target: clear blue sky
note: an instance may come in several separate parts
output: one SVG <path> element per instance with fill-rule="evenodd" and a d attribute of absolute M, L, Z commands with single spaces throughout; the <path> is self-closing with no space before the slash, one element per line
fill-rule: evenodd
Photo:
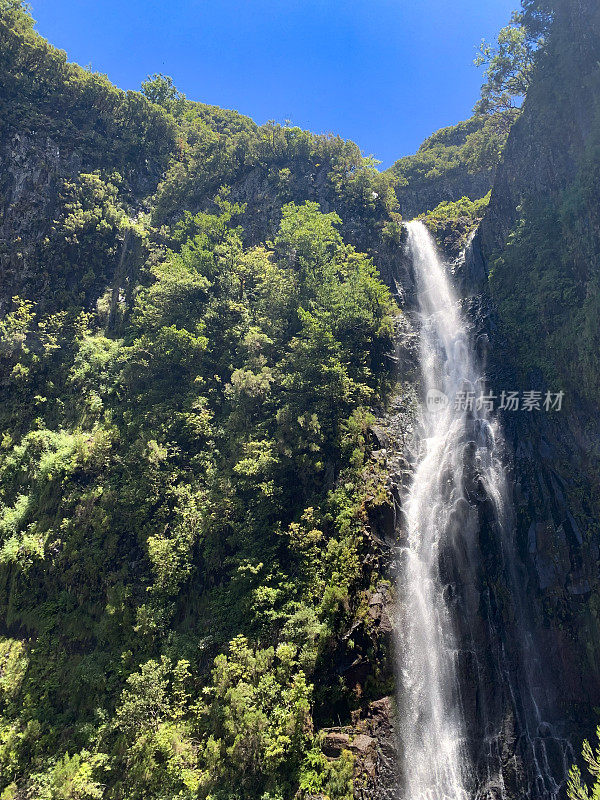
<path fill-rule="evenodd" d="M 69 59 L 104 73 L 119 87 L 137 90 L 148 73 L 161 72 L 172 76 L 179 89 L 192 99 L 239 110 L 261 123 L 271 119 L 291 122 L 315 132 L 334 132 L 357 142 L 365 154 L 373 154 L 387 166 L 402 155 L 410 154 L 434 130 L 468 117 L 478 94 L 482 74 L 471 64 L 481 38 L 494 39 L 519 0 L 173 0 L 169 3 L 158 0 L 31 0 L 39 32 L 68 53 Z"/>

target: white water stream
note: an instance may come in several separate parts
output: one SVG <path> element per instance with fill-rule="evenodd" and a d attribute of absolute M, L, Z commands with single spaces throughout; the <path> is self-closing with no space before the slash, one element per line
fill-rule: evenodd
<path fill-rule="evenodd" d="M 500 444 L 501 438 L 486 395 L 482 364 L 477 356 L 466 321 L 429 232 L 422 223 L 414 221 L 407 225 L 420 314 L 420 362 L 424 391 L 431 402 L 426 402 L 421 421 L 420 452 L 404 508 L 405 541 L 399 577 L 400 616 L 398 627 L 399 716 L 402 783 L 401 800 L 469 800 L 473 798 L 507 798 L 503 776 L 503 714 L 498 718 L 496 698 L 506 697 L 521 740 L 519 748 L 529 798 L 558 798 L 560 785 L 553 777 L 548 747 L 559 753 L 558 782 L 566 775 L 570 754 L 568 742 L 559 740 L 542 719 L 538 700 L 545 695 L 543 672 L 529 632 L 523 585 L 512 540 L 511 508 Z M 480 580 L 483 558 L 492 559 L 510 598 L 510 628 L 481 614 L 486 591 Z M 491 535 L 482 556 L 480 542 L 482 512 Z M 512 658 L 507 658 L 503 636 L 511 636 Z M 488 679 L 482 679 L 482 660 L 488 663 Z M 471 764 L 473 748 L 479 753 L 479 765 Z M 461 687 L 470 694 L 470 706 L 461 695 Z M 496 715 L 487 713 L 489 704 L 496 708 Z"/>
<path fill-rule="evenodd" d="M 461 568 L 470 571 L 476 557 L 477 522 L 475 509 L 469 503 L 469 465 L 476 466 L 477 476 L 485 476 L 485 487 L 500 511 L 505 484 L 500 463 L 492 458 L 494 431 L 485 408 L 479 408 L 474 398 L 481 394 L 480 372 L 470 345 L 470 338 L 461 311 L 427 229 L 418 221 L 407 225 L 421 316 L 421 368 L 426 396 L 448 399 L 437 407 L 429 403 L 422 416 L 421 451 L 405 507 L 407 542 L 399 588 L 402 599 L 402 619 L 400 625 L 400 727 L 404 782 L 403 796 L 408 800 L 467 800 L 472 779 L 465 743 L 465 729 L 458 677 L 458 649 L 454 626 L 452 583 L 460 582 L 468 606 L 470 575 L 460 576 Z M 444 553 L 450 549 L 460 552 L 458 572 L 454 563 L 452 580 L 443 580 Z"/>

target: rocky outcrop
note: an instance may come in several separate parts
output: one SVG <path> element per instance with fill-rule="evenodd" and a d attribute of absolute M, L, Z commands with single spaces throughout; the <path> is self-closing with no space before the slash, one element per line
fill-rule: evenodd
<path fill-rule="evenodd" d="M 77 210 L 73 204 L 72 187 L 78 187 L 81 176 L 94 171 L 111 181 L 111 173 L 103 170 L 103 158 L 92 159 L 81 149 L 68 142 L 40 133 L 13 131 L 0 146 L 0 173 L 2 177 L 2 190 L 0 194 L 0 315 L 5 313 L 15 295 L 34 300 L 39 310 L 54 310 L 59 293 L 56 285 L 72 286 L 73 292 L 80 295 L 82 288 L 78 268 L 84 273 L 92 268 L 84 250 L 91 251 L 104 264 L 92 280 L 89 273 L 85 279 L 91 287 L 87 304 L 96 302 L 99 291 L 110 285 L 123 253 L 123 232 L 115 224 L 111 239 L 104 228 L 97 233 L 85 219 L 86 203 L 84 198 Z M 147 194 L 156 188 L 161 172 L 147 173 L 133 172 L 130 183 L 117 176 L 113 185 L 118 194 L 108 200 L 133 213 L 141 207 Z M 56 234 L 56 227 L 73 211 L 81 215 L 74 223 L 82 226 L 68 238 L 68 229 Z"/>
<path fill-rule="evenodd" d="M 465 197 L 474 200 L 485 196 L 490 188 L 492 177 L 489 171 L 485 170 L 471 174 L 464 170 L 457 170 L 455 174 L 426 181 L 421 185 L 417 183 L 398 190 L 401 213 L 405 219 L 411 219 L 429 210 L 433 209 L 442 201 L 457 201 Z"/>
<path fill-rule="evenodd" d="M 138 93 L 118 91 L 106 78 L 67 62 L 65 53 L 54 48 L 33 30 L 30 22 L 13 26 L 11 13 L 0 14 L 0 230 L 0 316 L 5 312 L 14 294 L 37 303 L 38 309 L 61 307 L 52 296 L 57 290 L 56 283 L 72 288 L 70 284 L 93 283 L 90 253 L 81 253 L 80 264 L 70 251 L 78 247 L 78 237 L 85 226 L 92 227 L 93 216 L 57 236 L 57 241 L 47 241 L 58 218 L 69 215 L 73 198 L 65 198 L 65 184 L 76 184 L 81 175 L 94 172 L 111 181 L 120 207 L 133 209 L 154 192 L 176 145 L 174 121 Z M 103 258 L 106 252 L 121 245 L 116 232 L 111 243 L 98 236 L 99 261 L 106 260 L 97 283 L 107 287 L 119 259 Z M 81 204 L 78 222 L 93 203 Z M 73 295 L 85 294 L 81 285 L 72 291 Z M 84 297 L 86 306 L 96 301 L 97 297 Z M 95 249 L 89 236 L 90 251 Z M 80 302 L 80 296 L 68 298 Z"/>
<path fill-rule="evenodd" d="M 488 212 L 480 227 L 478 235 L 485 258 L 502 250 L 517 218 L 519 206 L 527 198 L 557 197 L 575 177 L 595 126 L 598 110 L 598 88 L 600 84 L 600 7 L 595 0 L 561 0 L 556 3 L 555 20 L 546 46 L 541 54 L 520 116 L 512 128 L 495 178 Z"/>
<path fill-rule="evenodd" d="M 354 788 L 354 797 L 358 800 L 394 800 L 397 795 L 398 772 L 397 767 L 397 752 L 394 721 L 395 705 L 392 697 L 384 697 L 369 704 L 368 709 L 364 712 L 356 712 L 353 716 L 351 725 L 322 730 L 322 749 L 326 756 L 332 760 L 340 757 L 345 750 L 354 756 L 355 781 Z"/>
<path fill-rule="evenodd" d="M 47 234 L 58 209 L 58 197 L 62 181 L 67 178 L 73 178 L 82 170 L 82 157 L 77 151 L 65 151 L 48 136 L 14 132 L 0 150 L 0 172 L 2 176 L 3 190 L 0 196 L 0 295 L 0 314 L 6 310 L 7 304 L 14 295 L 27 294 L 27 287 L 32 277 L 39 269 L 37 249 Z"/>

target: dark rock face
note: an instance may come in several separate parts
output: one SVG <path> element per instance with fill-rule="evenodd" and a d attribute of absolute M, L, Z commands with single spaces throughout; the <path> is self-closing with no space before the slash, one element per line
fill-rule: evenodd
<path fill-rule="evenodd" d="M 592 73 L 597 72 L 600 55 L 600 7 L 595 0 L 560 0 L 556 5 L 555 20 L 545 52 L 537 68 L 520 117 L 513 127 L 494 181 L 489 209 L 478 233 L 481 249 L 485 257 L 503 248 L 517 217 L 519 204 L 527 197 L 545 198 L 558 195 L 576 175 L 579 163 L 593 130 L 597 112 L 597 97 Z"/>
<path fill-rule="evenodd" d="M 598 721 L 593 709 L 599 705 L 600 673 L 600 625 L 598 617 L 600 535 L 597 523 L 599 510 L 597 477 L 600 466 L 600 428 L 597 403 L 581 401 L 574 393 L 566 397 L 562 412 L 550 413 L 505 412 L 502 419 L 514 510 L 514 542 L 520 566 L 518 575 L 532 652 L 538 653 L 537 682 L 544 685 L 544 729 L 538 732 L 539 743 L 548 743 L 546 757 L 555 775 L 579 753 L 583 736 L 591 736 Z M 576 178 L 597 118 L 597 74 L 600 55 L 600 5 L 594 0 L 574 0 L 557 2 L 555 23 L 520 118 L 512 130 L 493 188 L 489 210 L 457 273 L 464 293 L 470 296 L 474 322 L 489 337 L 489 378 L 494 389 L 517 389 L 523 382 L 510 345 L 500 334 L 497 313 L 486 297 L 489 265 L 496 254 L 501 253 L 519 215 L 519 205 L 531 199 L 557 200 Z M 560 386 L 547 386 L 539 373 L 526 375 L 527 389 L 558 391 Z M 578 220 L 584 230 L 595 224 L 593 208 L 588 219 Z"/>
<path fill-rule="evenodd" d="M 354 756 L 355 774 L 354 796 L 363 800 L 394 800 L 397 795 L 398 774 L 397 767 L 397 753 L 394 726 L 394 703 L 392 697 L 384 697 L 379 700 L 372 702 L 364 713 L 358 712 L 353 715 L 352 724 L 347 726 L 323 730 L 324 737 L 322 748 L 326 756 L 331 759 L 339 758 L 344 750 L 349 752 Z"/>
<path fill-rule="evenodd" d="M 2 177 L 0 196 L 0 315 L 6 312 L 14 295 L 35 300 L 39 310 L 53 310 L 55 288 L 50 277 L 44 243 L 56 221 L 65 210 L 61 193 L 66 182 L 77 181 L 81 174 L 101 170 L 104 165 L 100 153 L 97 158 L 90 158 L 72 142 L 62 141 L 40 133 L 21 132 L 12 130 L 4 140 L 0 139 L 0 173 Z M 146 169 L 134 170 L 120 188 L 119 201 L 133 213 L 156 188 L 161 175 L 161 164 L 153 164 Z M 118 256 L 105 265 L 107 284 L 111 280 L 120 262 Z M 122 242 L 115 240 L 115 246 L 119 253 Z"/>
<path fill-rule="evenodd" d="M 470 175 L 466 170 L 462 170 L 453 175 L 443 177 L 405 188 L 401 188 L 398 192 L 401 212 L 404 218 L 411 219 L 426 211 L 435 208 L 441 201 L 457 201 L 466 196 L 473 200 L 483 197 L 489 192 L 493 174 L 487 170 L 482 170 Z"/>
<path fill-rule="evenodd" d="M 337 760 L 347 751 L 353 756 L 355 797 L 365 800 L 392 800 L 396 798 L 398 782 L 397 741 L 395 729 L 395 704 L 389 695 L 378 696 L 386 686 L 388 692 L 393 691 L 394 677 L 393 642 L 395 611 L 395 592 L 391 581 L 384 579 L 366 593 L 361 603 L 361 609 L 348 629 L 341 635 L 339 647 L 326 667 L 329 675 L 336 673 L 357 698 L 375 694 L 376 700 L 361 702 L 358 709 L 350 712 L 351 723 L 338 727 L 321 729 L 323 754 L 331 760 Z M 383 541 L 389 532 L 386 522 L 382 528 L 379 520 L 370 523 L 371 531 L 365 565 L 366 570 L 374 568 L 391 577 L 393 552 L 389 541 Z M 390 494 L 388 507 L 394 509 L 395 499 Z"/>
<path fill-rule="evenodd" d="M 0 197 L 0 307 L 1 314 L 12 296 L 23 293 L 32 273 L 39 269 L 36 257 L 36 246 L 45 235 L 56 213 L 59 187 L 61 178 L 73 177 L 81 171 L 81 158 L 77 152 L 65 152 L 50 138 L 40 135 L 14 133 L 0 150 L 0 171 L 3 176 L 3 191 Z"/>
<path fill-rule="evenodd" d="M 506 434 L 514 456 L 514 501 L 517 514 L 517 543 L 525 565 L 528 596 L 547 670 L 554 686 L 557 717 L 567 720 L 575 735 L 574 747 L 578 750 L 583 733 L 589 734 L 596 725 L 593 710 L 600 702 L 600 668 L 599 660 L 600 624 L 594 609 L 599 583 L 599 541 L 596 516 L 592 506 L 595 489 L 592 476 L 598 464 L 599 423 L 588 407 L 576 406 L 551 416 L 517 416 L 504 420 Z"/>
<path fill-rule="evenodd" d="M 598 472 L 600 465 L 600 429 L 597 404 L 567 396 L 561 413 L 505 413 L 502 420 L 507 446 L 515 514 L 515 545 L 522 567 L 521 580 L 532 644 L 541 656 L 547 696 L 545 712 L 555 731 L 561 731 L 578 754 L 583 736 L 592 734 L 597 721 L 593 711 L 600 698 L 600 625 L 596 610 L 599 589 Z M 483 298 L 473 304 L 474 317 L 490 339 L 489 372 L 491 382 L 498 390 L 520 387 L 510 342 L 504 341 L 498 329 L 496 312 L 485 298 L 489 262 L 502 249 L 518 217 L 520 203 L 532 198 L 558 198 L 575 179 L 594 128 L 598 107 L 595 91 L 600 50 L 600 5 L 594 0 L 563 0 L 556 4 L 555 22 L 524 107 L 522 115 L 513 128 L 494 184 L 489 209 L 459 271 L 465 293 Z M 547 386 L 539 374 L 530 373 L 526 389 L 557 391 L 561 387 Z M 593 210 L 589 220 L 578 220 L 585 227 L 593 224 Z"/>
<path fill-rule="evenodd" d="M 390 172 L 400 177 L 400 184 L 396 190 L 402 215 L 406 219 L 411 219 L 434 208 L 443 201 L 457 201 L 466 196 L 472 200 L 484 197 L 490 189 L 494 178 L 494 166 L 472 167 L 464 150 L 468 136 L 482 130 L 486 117 L 476 116 L 454 126 L 441 129 L 424 141 L 415 155 L 401 158 L 390 168 Z"/>

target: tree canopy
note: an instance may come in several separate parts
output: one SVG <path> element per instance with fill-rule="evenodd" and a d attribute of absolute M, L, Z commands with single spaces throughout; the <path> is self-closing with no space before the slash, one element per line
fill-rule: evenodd
<path fill-rule="evenodd" d="M 493 45 L 483 41 L 474 65 L 485 67 L 485 81 L 481 90 L 481 96 L 474 109 L 476 113 L 495 113 L 518 108 L 527 92 L 533 69 L 535 52 L 539 43 L 532 40 L 530 33 L 525 26 L 523 12 L 514 12 L 508 25 L 502 28 L 498 36 L 497 44 Z"/>

